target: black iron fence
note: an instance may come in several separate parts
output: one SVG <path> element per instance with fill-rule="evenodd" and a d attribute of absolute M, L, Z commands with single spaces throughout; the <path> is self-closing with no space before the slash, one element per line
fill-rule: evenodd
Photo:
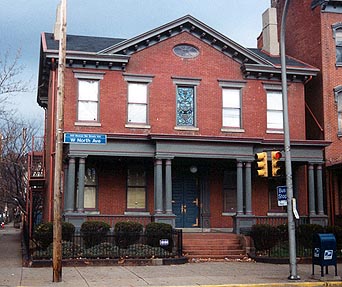
<path fill-rule="evenodd" d="M 138 234 L 134 233 L 129 233 L 115 234 L 111 233 L 100 237 L 96 234 L 76 234 L 72 235 L 71 240 L 62 242 L 62 259 L 118 259 L 122 258 L 129 259 L 171 258 L 182 257 L 182 230 L 177 230 L 173 229 L 171 235 L 162 237 L 147 235 L 143 233 Z M 38 242 L 30 239 L 29 246 L 30 260 L 51 259 L 53 252 L 53 244 L 48 242 Z"/>

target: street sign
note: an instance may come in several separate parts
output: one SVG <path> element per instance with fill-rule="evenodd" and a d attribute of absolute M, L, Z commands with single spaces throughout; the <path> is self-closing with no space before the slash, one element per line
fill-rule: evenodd
<path fill-rule="evenodd" d="M 287 187 L 285 186 L 277 186 L 278 205 L 279 206 L 287 206 Z"/>
<path fill-rule="evenodd" d="M 107 142 L 107 135 L 103 134 L 88 134 L 68 133 L 64 133 L 64 143 L 68 143 L 87 144 L 106 144 Z"/>

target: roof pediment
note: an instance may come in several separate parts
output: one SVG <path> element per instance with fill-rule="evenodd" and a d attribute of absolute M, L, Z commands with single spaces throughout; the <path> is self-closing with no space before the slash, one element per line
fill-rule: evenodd
<path fill-rule="evenodd" d="M 157 44 L 169 38 L 185 32 L 190 34 L 237 61 L 240 63 L 261 64 L 266 65 L 270 63 L 266 60 L 250 50 L 242 46 L 190 15 L 187 15 L 183 17 L 132 38 L 118 43 L 98 52 L 98 54 L 115 54 L 130 55 L 141 50 Z"/>

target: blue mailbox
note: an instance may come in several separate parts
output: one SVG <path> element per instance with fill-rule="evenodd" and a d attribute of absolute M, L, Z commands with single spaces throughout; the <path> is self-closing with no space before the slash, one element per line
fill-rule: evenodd
<path fill-rule="evenodd" d="M 328 274 L 328 265 L 335 265 L 335 276 L 337 276 L 337 266 L 336 243 L 336 239 L 334 235 L 329 233 L 325 234 L 316 233 L 313 237 L 312 263 L 312 273 L 314 276 L 314 265 L 321 265 L 321 276 L 324 277 L 323 267 L 326 266 L 326 274 Z"/>

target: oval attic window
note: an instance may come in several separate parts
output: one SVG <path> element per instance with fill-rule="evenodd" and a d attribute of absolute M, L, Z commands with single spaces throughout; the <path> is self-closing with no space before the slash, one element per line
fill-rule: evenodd
<path fill-rule="evenodd" d="M 173 48 L 173 52 L 178 56 L 184 58 L 194 58 L 198 56 L 199 54 L 199 50 L 195 47 L 190 45 L 184 44 L 180 44 L 182 45 L 178 45 Z"/>

